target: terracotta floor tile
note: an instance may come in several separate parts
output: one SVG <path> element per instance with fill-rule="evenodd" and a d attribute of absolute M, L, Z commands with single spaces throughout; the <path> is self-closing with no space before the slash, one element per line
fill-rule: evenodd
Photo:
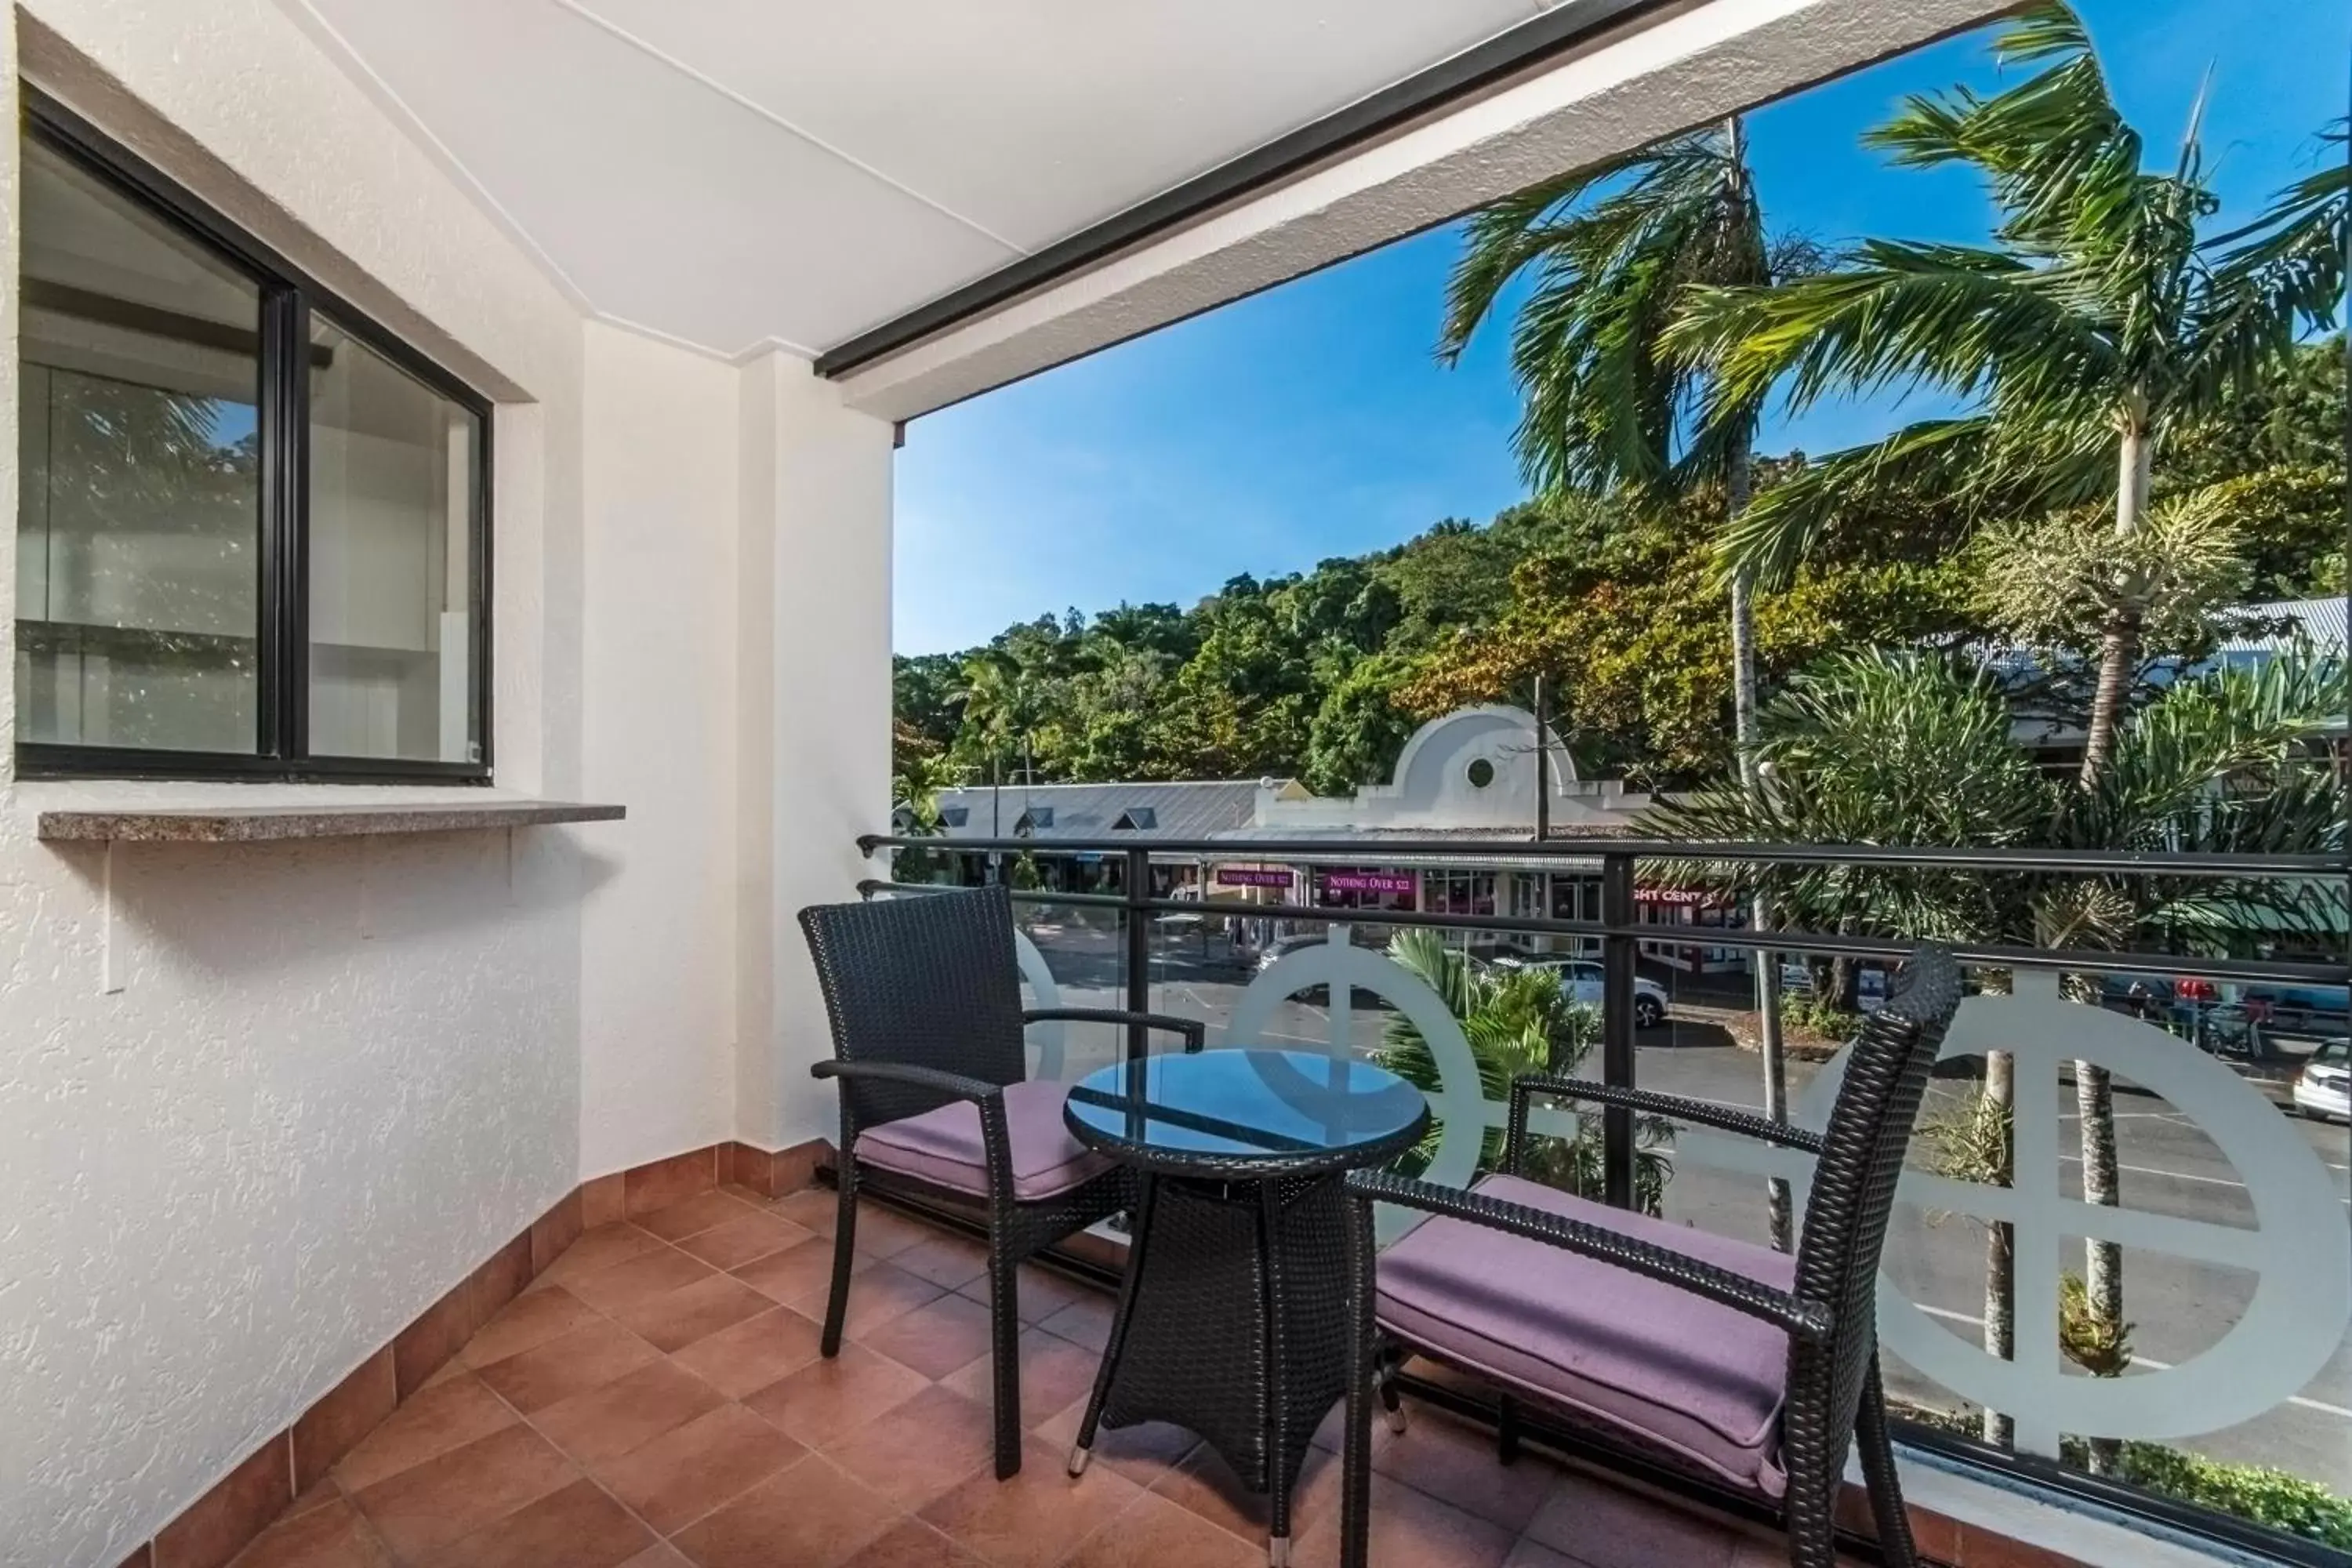
<path fill-rule="evenodd" d="M 761 1213 L 759 1205 L 711 1189 L 665 1208 L 637 1216 L 633 1223 L 660 1239 L 675 1243 L 728 1223 Z"/>
<path fill-rule="evenodd" d="M 672 1353 L 673 1362 L 698 1376 L 730 1398 L 741 1398 L 819 1359 L 820 1325 L 797 1312 L 780 1307 L 772 1307 Z"/>
<path fill-rule="evenodd" d="M 999 1568 L 1050 1568 L 1142 1495 L 1139 1488 L 1108 1468 L 1074 1479 L 1066 1473 L 1065 1458 L 1034 1438 L 1026 1443 L 1022 1470 L 1001 1482 L 987 1466 L 921 1509 L 919 1517 Z"/>
<path fill-rule="evenodd" d="M 352 1500 L 396 1555 L 412 1559 L 502 1518 L 578 1479 L 578 1472 L 554 1447 L 527 1426 L 514 1426 L 469 1443 L 358 1491 Z"/>
<path fill-rule="evenodd" d="M 1536 1456 L 1524 1455 L 1507 1467 L 1500 1461 L 1493 1434 L 1436 1410 L 1422 1406 L 1411 1411 L 1407 1431 L 1375 1447 L 1374 1470 L 1400 1480 L 1420 1491 L 1495 1522 L 1516 1536 L 1524 1531 L 1554 1493 L 1562 1475 L 1560 1468 Z M 1376 1417 L 1375 1432 L 1387 1432 L 1386 1422 Z"/>
<path fill-rule="evenodd" d="M 1498 1526 L 1375 1474 L 1371 1493 L 1370 1560 L 1378 1564 L 1412 1564 L 1415 1568 L 1501 1568 L 1517 1544 L 1516 1536 Z M 1339 1561 L 1340 1513 L 1335 1506 L 1297 1539 L 1293 1561 L 1300 1568 L 1336 1568 Z M 1648 1568 L 1686 1568 L 1675 1559 L 1660 1559 Z"/>
<path fill-rule="evenodd" d="M 977 1470 L 992 1470 L 992 1428 L 988 1408 L 934 1384 L 887 1413 L 859 1426 L 824 1447 L 825 1457 L 900 1510 L 917 1510 Z"/>
<path fill-rule="evenodd" d="M 550 1286 L 520 1295 L 482 1326 L 459 1353 L 467 1365 L 478 1368 L 519 1353 L 595 1320 L 599 1314 L 560 1286 Z"/>
<path fill-rule="evenodd" d="M 814 1317 L 821 1317 L 829 1288 L 835 1250 L 831 1240 L 814 1237 L 732 1270 L 733 1275 L 779 1303 L 793 1306 Z M 853 1254 L 853 1295 L 857 1278 L 876 1265 L 877 1260 L 861 1254 Z"/>
<path fill-rule="evenodd" d="M 836 1568 L 892 1528 L 899 1513 L 871 1490 L 816 1456 L 810 1456 L 675 1536 L 673 1542 L 701 1568 Z"/>
<path fill-rule="evenodd" d="M 1240 1538 L 1263 1543 L 1271 1521 L 1266 1495 L 1250 1491 L 1223 1458 L 1203 1443 L 1182 1463 L 1153 1484 L 1151 1490 L 1188 1508 Z M 1310 1447 L 1292 1489 L 1290 1503 L 1294 1542 L 1328 1512 L 1337 1511 L 1341 1469 L 1338 1455 Z"/>
<path fill-rule="evenodd" d="M 1017 1317 L 1024 1324 L 1036 1324 L 1058 1313 L 1078 1300 L 1101 1294 L 1094 1289 L 1030 1264 L 1024 1264 L 1016 1272 Z M 988 1297 L 987 1282 L 983 1278 L 958 1288 L 961 1293 L 984 1302 Z"/>
<path fill-rule="evenodd" d="M 859 1339 L 869 1348 L 933 1379 L 942 1378 L 981 1357 L 984 1372 L 991 1342 L 991 1315 L 987 1308 L 961 1296 L 944 1294 L 892 1320 Z M 853 1303 L 860 1287 L 853 1286 Z"/>
<path fill-rule="evenodd" d="M 693 1568 L 692 1563 L 674 1547 L 667 1543 L 657 1543 L 620 1564 L 618 1568 Z"/>
<path fill-rule="evenodd" d="M 857 1248 L 884 1260 L 898 1252 L 943 1234 L 940 1229 L 924 1221 L 876 1204 L 861 1203 L 856 1222 L 856 1243 Z"/>
<path fill-rule="evenodd" d="M 583 1478 L 419 1560 L 418 1568 L 615 1568 L 659 1542 L 617 1501 Z"/>
<path fill-rule="evenodd" d="M 848 1338 L 861 1341 L 894 1320 L 947 1293 L 941 1288 L 900 1270 L 886 1261 L 854 1276 L 850 1288 L 845 1330 Z M 821 1315 L 823 1300 L 822 1295 L 798 1305 L 813 1316 Z"/>
<path fill-rule="evenodd" d="M 392 1568 L 394 1560 L 386 1547 L 347 1500 L 337 1495 L 315 1507 L 288 1516 L 268 1529 L 232 1562 L 231 1568 Z"/>
<path fill-rule="evenodd" d="M 679 1241 L 680 1248 L 720 1269 L 731 1269 L 814 1238 L 808 1230 L 765 1211 L 755 1211 Z"/>
<path fill-rule="evenodd" d="M 753 1288 L 726 1274 L 713 1272 L 677 1289 L 612 1309 L 612 1318 L 665 1352 L 678 1351 L 715 1332 L 772 1309 L 772 1300 Z"/>
<path fill-rule="evenodd" d="M 1552 1495 L 1527 1527 L 1527 1536 L 1591 1568 L 1654 1568 L 1671 1563 L 1678 1568 L 1727 1568 L 1738 1538 L 1726 1528 L 1659 1501 L 1608 1485 L 1580 1472 L 1560 1471 Z"/>
<path fill-rule="evenodd" d="M 1120 1428 L 1098 1427 L 1091 1465 L 1111 1468 L 1141 1486 L 1150 1487 L 1180 1465 L 1196 1449 L 1199 1440 L 1191 1431 L 1170 1424 L 1150 1422 Z M 1081 1424 L 1086 1398 L 1081 1396 L 1045 1421 L 1032 1426 L 1033 1433 L 1066 1459 Z"/>
<path fill-rule="evenodd" d="M 531 1419 L 540 1432 L 582 1464 L 590 1465 L 614 1458 L 726 1403 L 719 1391 L 664 1358 L 656 1360 L 615 1381 L 539 1410 Z"/>
<path fill-rule="evenodd" d="M 668 1535 L 718 1508 L 801 1458 L 806 1449 L 740 1405 L 723 1405 L 615 1459 L 594 1468 L 597 1478 L 657 1531 Z"/>
<path fill-rule="evenodd" d="M 1515 1545 L 1503 1568 L 1580 1568 L 1574 1561 L 1537 1542 L 1530 1538 L 1522 1538 Z M 1785 1554 L 1777 1561 L 1776 1568 L 1785 1568 Z M 1664 1563 L 1658 1568 L 1668 1568 Z"/>
<path fill-rule="evenodd" d="M 1024 1426 L 1034 1426 L 1089 1393 L 1100 1365 L 1100 1353 L 1034 1328 L 1024 1331 L 1019 1340 L 1021 1410 Z M 992 1358 L 985 1354 L 940 1380 L 943 1385 L 982 1404 L 992 1402 Z"/>
<path fill-rule="evenodd" d="M 473 1374 L 462 1370 L 416 1393 L 343 1457 L 331 1470 L 345 1491 L 356 1491 L 517 1422 L 515 1412 Z"/>
<path fill-rule="evenodd" d="M 387 1348 L 378 1350 L 297 1419 L 290 1429 L 293 1487 L 298 1496 L 315 1488 L 338 1459 L 389 1416 L 397 1405 L 396 1378 L 392 1352 Z"/>
<path fill-rule="evenodd" d="M 1048 1332 L 1080 1344 L 1099 1353 L 1106 1346 L 1116 1314 L 1116 1300 L 1103 1293 L 1089 1291 L 1062 1309 L 1037 1321 L 1037 1326 Z"/>
<path fill-rule="evenodd" d="M 950 1290 L 983 1279 L 988 1266 L 988 1249 L 984 1244 L 952 1233 L 935 1233 L 890 1257 L 894 1266 Z"/>
<path fill-rule="evenodd" d="M 1067 1562 L 1069 1568 L 1255 1568 L 1265 1560 L 1263 1547 L 1245 1542 L 1167 1499 L 1147 1493 L 1137 1498 L 1108 1524 L 1095 1531 Z"/>
<path fill-rule="evenodd" d="M 742 1399 L 742 1403 L 783 1432 L 803 1443 L 821 1447 L 895 1408 L 930 1385 L 920 1374 L 855 1343 L 845 1343 L 837 1358 L 818 1360 Z"/>
<path fill-rule="evenodd" d="M 987 1568 L 987 1563 L 921 1521 L 909 1518 L 847 1560 L 841 1568 Z"/>
<path fill-rule="evenodd" d="M 768 1205 L 771 1212 L 828 1240 L 835 1233 L 837 1221 L 838 1198 L 835 1192 L 823 1188 L 809 1188 L 780 1197 Z"/>
<path fill-rule="evenodd" d="M 643 1340 L 616 1324 L 601 1319 L 478 1370 L 477 1375 L 496 1394 L 527 1415 L 611 1382 L 657 1358 L 659 1352 Z"/>
<path fill-rule="evenodd" d="M 609 1314 L 684 1288 L 716 1272 L 708 1265 L 673 1247 L 663 1246 L 656 1250 L 567 1283 L 566 1289 L 600 1311 Z"/>
<path fill-rule="evenodd" d="M 550 1284 L 570 1285 L 578 1279 L 642 1256 L 659 1247 L 658 1240 L 632 1225 L 617 1222 L 587 1230 L 533 1280 L 534 1289 L 543 1289 Z"/>

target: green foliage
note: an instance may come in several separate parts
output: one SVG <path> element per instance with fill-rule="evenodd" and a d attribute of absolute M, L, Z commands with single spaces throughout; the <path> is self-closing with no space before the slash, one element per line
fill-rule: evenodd
<path fill-rule="evenodd" d="M 1514 1078 L 1531 1071 L 1573 1072 L 1600 1038 L 1599 1010 L 1568 999 L 1554 971 L 1538 968 L 1499 969 L 1479 965 L 1430 930 L 1402 932 L 1389 944 L 1389 958 L 1433 989 L 1464 1029 L 1486 1100 L 1505 1101 Z M 1529 1178 L 1598 1200 L 1604 1189 L 1599 1123 L 1588 1120 L 1571 1139 L 1532 1139 L 1523 1170 Z M 1635 1197 L 1645 1213 L 1659 1214 L 1671 1175 L 1672 1122 L 1644 1116 L 1635 1123 Z M 1407 1016 L 1396 1012 L 1384 1020 L 1381 1064 L 1428 1092 L 1440 1088 L 1436 1062 L 1419 1029 Z M 1420 1147 L 1401 1163 L 1417 1173 L 1433 1160 L 1444 1130 L 1434 1122 Z M 1499 1166 L 1504 1134 L 1490 1128 L 1483 1139 L 1477 1169 L 1482 1174 Z"/>
<path fill-rule="evenodd" d="M 2126 719 L 2109 765 L 2090 788 L 2045 773 L 2014 740 L 2004 691 L 1982 668 L 1960 659 L 1869 653 L 1835 657 L 1800 679 L 1765 709 L 1759 749 L 1766 787 L 1751 793 L 1729 779 L 1650 809 L 1645 829 L 1671 839 L 2195 851 L 2336 852 L 2345 841 L 2340 793 L 2326 757 L 2311 748 L 2347 703 L 2343 666 L 2291 658 L 2177 681 Z M 1763 892 L 1801 926 L 1874 934 L 2102 947 L 2137 938 L 2224 952 L 2284 930 L 2317 936 L 2341 927 L 2341 883 L 2018 876 L 1843 867 L 1771 867 L 1697 861 L 1675 873 L 1743 893 Z"/>
<path fill-rule="evenodd" d="M 2323 194 L 2316 206 L 2284 205 L 2263 221 L 2260 237 L 2210 232 L 2220 205 L 2205 172 L 2194 125 L 2170 166 L 2146 167 L 2143 138 L 2118 112 L 2086 31 L 2061 0 L 2033 0 L 1996 36 L 1995 58 L 2034 73 L 1989 99 L 1962 89 L 1916 98 L 1864 140 L 1903 167 L 1966 169 L 1984 181 L 1999 216 L 1990 246 L 1864 239 L 1832 269 L 1774 287 L 1694 288 L 1668 340 L 1678 353 L 1716 367 L 1717 417 L 1738 420 L 1769 388 L 1782 387 L 1793 410 L 1828 396 L 1932 386 L 1969 401 L 1964 416 L 1918 423 L 1873 446 L 1832 455 L 1761 499 L 1725 534 L 1727 565 L 1782 582 L 1822 537 L 1832 501 L 1880 491 L 1941 493 L 1960 516 L 1992 521 L 2091 502 L 2116 490 L 2118 441 L 2125 434 L 2158 449 L 2210 420 L 2294 354 L 2297 334 L 2329 324 L 2343 284 L 2341 222 Z"/>
<path fill-rule="evenodd" d="M 1846 1011 L 1830 1003 L 1811 996 L 1786 996 L 1780 1001 L 1781 1016 L 1785 1023 L 1825 1039 L 1849 1044 L 1858 1032 L 1864 1020 L 1864 1015 Z"/>
<path fill-rule="evenodd" d="M 2352 1551 L 2352 1501 L 2316 1482 L 2274 1468 L 2225 1462 L 2157 1443 L 2126 1440 L 2122 1446 L 2117 1474 L 2126 1482 L 2198 1506 L 2234 1516 L 2343 1551 Z"/>

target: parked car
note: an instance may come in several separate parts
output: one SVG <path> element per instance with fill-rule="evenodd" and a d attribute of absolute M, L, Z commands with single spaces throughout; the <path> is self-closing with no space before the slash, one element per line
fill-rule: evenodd
<path fill-rule="evenodd" d="M 1554 970 L 1559 973 L 1562 989 L 1575 1002 L 1601 1006 L 1603 995 L 1603 968 L 1599 963 L 1585 959 L 1535 955 L 1523 958 L 1497 960 L 1497 967 Z M 1666 991 L 1654 982 L 1636 976 L 1633 1009 L 1636 1028 L 1648 1029 L 1663 1024 L 1668 1016 L 1668 996 Z"/>
<path fill-rule="evenodd" d="M 2315 1119 L 2352 1121 L 2352 1046 L 2339 1040 L 2324 1045 L 2310 1058 L 2292 1086 L 2294 1105 L 2299 1113 Z"/>

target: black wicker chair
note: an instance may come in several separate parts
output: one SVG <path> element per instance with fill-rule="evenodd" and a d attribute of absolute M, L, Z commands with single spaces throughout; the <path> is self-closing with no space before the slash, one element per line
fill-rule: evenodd
<path fill-rule="evenodd" d="M 1912 957 L 1887 1004 L 1864 1025 L 1823 1134 L 1769 1121 L 1721 1106 L 1537 1074 L 1513 1083 L 1504 1170 L 1464 1192 L 1374 1172 L 1349 1177 L 1350 1319 L 1356 1359 L 1349 1387 L 1343 1479 L 1343 1564 L 1363 1568 L 1368 1556 L 1371 1403 L 1376 1394 L 1401 1423 L 1394 1372 L 1405 1354 L 1422 1354 L 1493 1380 L 1503 1390 L 1503 1455 L 1511 1455 L 1520 1406 L 1557 1415 L 1635 1452 L 1768 1504 L 1782 1521 L 1795 1568 L 1832 1568 L 1834 1517 L 1849 1444 L 1857 1440 L 1884 1560 L 1901 1568 L 1917 1561 L 1893 1463 L 1875 1347 L 1874 1306 L 1879 1262 L 1895 1188 L 1927 1078 L 1960 997 L 1960 973 L 1948 952 L 1925 948 Z M 1818 1161 L 1795 1257 L 1601 1205 L 1519 1178 L 1534 1095 L 1625 1107 L 1804 1150 Z M 1374 1262 L 1371 1215 L 1380 1201 L 1434 1215 Z"/>
<path fill-rule="evenodd" d="M 835 1263 L 820 1349 L 826 1358 L 838 1354 L 851 1284 L 857 1195 L 862 1185 L 983 1205 L 989 1227 L 996 1474 L 1003 1479 L 1019 1471 L 1022 1447 L 1018 1368 L 1017 1264 L 1053 1243 L 1128 1206 L 1130 1184 L 1124 1169 L 1077 1146 L 1061 1120 L 1062 1085 L 1026 1082 L 1024 1026 L 1043 1019 L 1114 1022 L 1176 1032 L 1192 1052 L 1204 1043 L 1200 1022 L 1158 1015 L 1087 1008 L 1023 1010 L 1010 897 L 999 887 L 804 909 L 800 914 L 828 1010 L 836 1058 L 813 1067 L 814 1077 L 841 1080 Z M 1143 1030 L 1129 1030 L 1129 1053 L 1142 1048 Z"/>

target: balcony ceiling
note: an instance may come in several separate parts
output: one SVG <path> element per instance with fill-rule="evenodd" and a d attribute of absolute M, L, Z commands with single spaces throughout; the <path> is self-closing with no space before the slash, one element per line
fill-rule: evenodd
<path fill-rule="evenodd" d="M 814 354 L 1540 14 L 1540 0 L 280 0 L 382 104 L 404 118 L 593 313 L 730 355 L 773 342 Z"/>

